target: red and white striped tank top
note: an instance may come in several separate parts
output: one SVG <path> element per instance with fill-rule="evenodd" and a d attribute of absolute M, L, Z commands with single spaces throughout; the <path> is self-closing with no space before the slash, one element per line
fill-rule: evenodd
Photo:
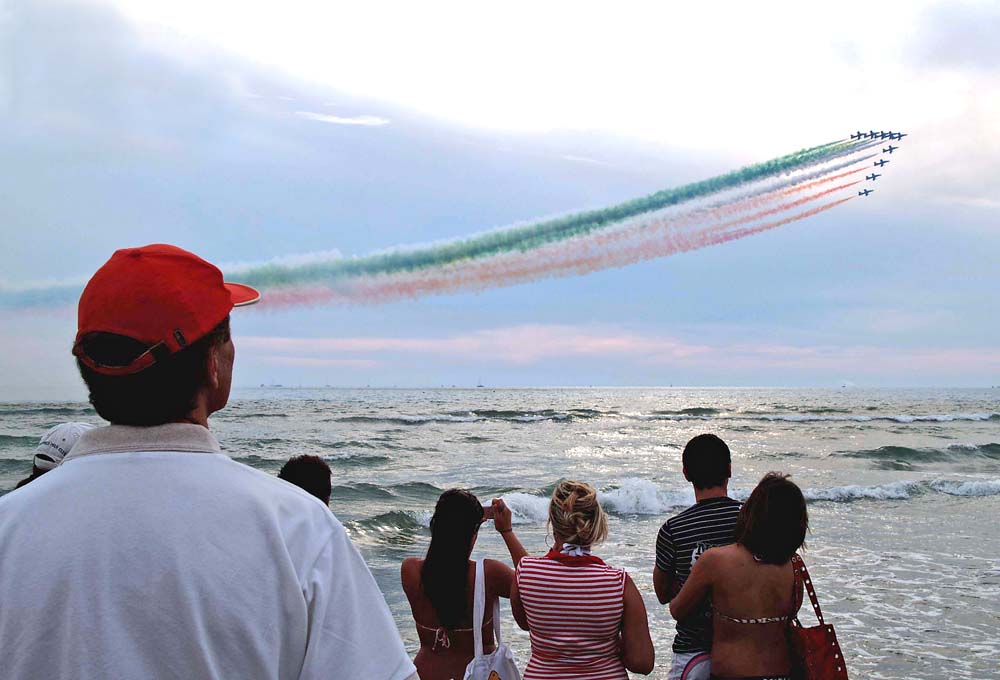
<path fill-rule="evenodd" d="M 625 570 L 611 567 L 595 556 L 566 556 L 554 550 L 544 557 L 526 557 L 521 560 L 516 576 L 519 595 L 528 619 L 531 645 L 531 656 L 524 674 L 524 680 L 628 680 L 622 659 L 620 632 L 624 609 Z"/>

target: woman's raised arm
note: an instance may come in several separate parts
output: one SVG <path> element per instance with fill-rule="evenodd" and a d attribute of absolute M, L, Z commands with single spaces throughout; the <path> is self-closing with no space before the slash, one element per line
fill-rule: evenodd
<path fill-rule="evenodd" d="M 500 533 L 504 540 L 513 562 L 513 566 L 516 568 L 523 557 L 527 555 L 527 552 L 514 532 L 512 526 L 512 512 L 502 499 L 495 497 L 492 501 L 494 528 Z"/>

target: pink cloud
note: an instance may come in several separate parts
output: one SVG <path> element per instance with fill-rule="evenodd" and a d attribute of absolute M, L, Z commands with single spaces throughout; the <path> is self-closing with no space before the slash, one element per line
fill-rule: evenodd
<path fill-rule="evenodd" d="M 281 352 L 313 356 L 318 355 L 397 352 L 435 355 L 468 359 L 488 359 L 518 364 L 528 364 L 545 359 L 570 356 L 613 356 L 656 357 L 666 360 L 684 358 L 710 352 L 708 347 L 684 343 L 668 337 L 648 336 L 619 330 L 560 325 L 521 325 L 449 336 L 432 338 L 350 337 L 334 338 L 243 337 L 238 340 L 240 349 L 259 354 Z"/>
<path fill-rule="evenodd" d="M 528 365 L 555 358 L 599 358 L 643 364 L 672 365 L 734 371 L 772 369 L 800 370 L 807 373 L 832 370 L 855 374 L 908 376 L 915 372 L 926 375 L 959 371 L 984 372 L 1000 370 L 1000 350 L 967 348 L 951 349 L 860 346 L 806 346 L 768 342 L 725 344 L 692 343 L 672 336 L 639 333 L 614 327 L 534 324 L 512 326 L 437 337 L 391 337 L 369 336 L 306 338 L 257 336 L 237 338 L 238 349 L 266 361 L 298 365 L 367 367 L 392 363 L 394 355 L 419 355 L 457 361 L 488 361 L 518 365 Z"/>

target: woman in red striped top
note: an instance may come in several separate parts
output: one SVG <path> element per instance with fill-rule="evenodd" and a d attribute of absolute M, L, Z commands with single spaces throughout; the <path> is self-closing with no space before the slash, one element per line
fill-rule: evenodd
<path fill-rule="evenodd" d="M 520 628 L 530 631 L 531 655 L 523 680 L 628 680 L 627 670 L 643 674 L 651 673 L 654 665 L 654 651 L 649 632 L 646 610 L 640 593 L 626 572 L 608 565 L 591 553 L 591 547 L 605 539 L 608 531 L 607 518 L 598 501 L 595 489 L 584 483 L 564 480 L 553 492 L 549 510 L 549 519 L 556 547 L 543 557 L 524 557 L 519 564 L 511 591 L 511 610 Z"/>

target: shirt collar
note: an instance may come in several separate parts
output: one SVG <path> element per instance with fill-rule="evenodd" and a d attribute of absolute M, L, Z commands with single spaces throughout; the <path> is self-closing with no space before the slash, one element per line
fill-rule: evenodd
<path fill-rule="evenodd" d="M 108 453 L 167 451 L 202 453 L 221 453 L 221 448 L 215 437 L 203 426 L 187 423 L 169 423 L 157 426 L 145 427 L 118 425 L 111 425 L 90 430 L 83 433 L 64 459 L 64 463 L 84 456 Z"/>

